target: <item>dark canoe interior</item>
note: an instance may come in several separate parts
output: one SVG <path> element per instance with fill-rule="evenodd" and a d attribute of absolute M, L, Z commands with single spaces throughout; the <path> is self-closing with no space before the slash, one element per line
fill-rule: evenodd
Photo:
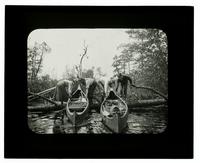
<path fill-rule="evenodd" d="M 83 112 L 87 106 L 88 102 L 88 101 L 85 95 L 81 90 L 77 90 L 72 96 L 70 99 L 69 103 L 68 104 L 68 105 L 70 112 L 76 111 L 77 112 Z"/>

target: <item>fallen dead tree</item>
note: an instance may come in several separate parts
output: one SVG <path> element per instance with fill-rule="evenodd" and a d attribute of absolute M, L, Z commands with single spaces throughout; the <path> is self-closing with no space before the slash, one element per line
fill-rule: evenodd
<path fill-rule="evenodd" d="M 42 96 L 43 95 L 44 95 L 56 89 L 56 87 L 51 87 L 53 88 L 50 88 L 41 92 L 37 93 L 30 93 L 29 91 L 29 94 L 32 94 L 28 96 L 28 100 L 31 101 Z"/>
<path fill-rule="evenodd" d="M 163 99 L 151 99 L 147 100 L 141 100 L 130 102 L 127 103 L 127 104 L 129 108 L 136 107 L 142 107 L 140 106 L 145 107 L 154 106 L 158 105 L 162 105 L 167 104 L 167 101 Z"/>
<path fill-rule="evenodd" d="M 141 100 L 129 102 L 127 104 L 130 109 L 134 108 L 135 107 L 142 107 L 140 106 L 146 107 L 160 105 L 165 105 L 167 104 L 166 100 L 162 99 L 151 99 L 149 100 Z M 42 111 L 40 112 L 54 111 L 61 110 L 65 108 L 67 103 L 65 101 L 62 106 L 60 102 L 55 102 L 56 104 L 57 105 L 53 104 L 46 105 L 34 106 L 28 106 L 28 111 L 33 112 Z M 97 108 L 101 106 L 96 104 L 94 105 L 92 105 L 91 108 Z"/>
<path fill-rule="evenodd" d="M 168 101 L 168 97 L 162 93 L 158 91 L 153 88 L 145 86 L 137 86 L 132 84 L 133 87 L 141 89 L 146 89 L 151 91 L 157 94 L 162 97 L 167 101 Z"/>
<path fill-rule="evenodd" d="M 29 92 L 30 96 L 28 96 L 28 100 L 30 103 L 33 99 L 37 98 L 41 98 L 51 103 L 51 104 L 44 105 L 28 106 L 28 111 L 35 112 L 44 112 L 61 110 L 66 107 L 66 102 L 62 103 L 64 104 L 62 106 L 61 103 L 62 102 L 54 101 L 43 96 L 44 95 L 54 90 L 55 90 L 56 87 L 53 87 L 38 93 L 30 93 Z M 132 84 L 133 87 L 137 89 L 146 89 L 151 91 L 157 94 L 164 99 L 157 99 L 141 100 L 137 99 L 139 100 L 131 101 L 127 102 L 128 107 L 131 109 L 135 107 L 146 107 L 162 105 L 167 105 L 168 97 L 162 93 L 150 87 L 142 86 L 137 86 Z M 90 106 L 93 109 L 97 109 L 101 106 L 96 104 L 95 104 Z M 96 100 L 100 103 L 101 100 L 97 99 Z"/>
<path fill-rule="evenodd" d="M 29 94 L 30 94 L 37 97 L 41 98 L 53 104 L 57 105 L 58 104 L 54 101 L 45 97 L 38 94 L 36 94 L 29 92 Z"/>
<path fill-rule="evenodd" d="M 57 106 L 51 104 L 49 105 L 34 106 L 28 106 L 28 111 L 33 112 L 48 112 L 61 110 L 65 107 L 64 106 L 58 105 Z"/>
<path fill-rule="evenodd" d="M 67 103 L 65 101 L 62 106 L 61 103 L 62 102 L 55 101 L 56 105 L 55 104 L 41 105 L 32 106 L 28 106 L 28 111 L 33 112 L 46 112 L 53 111 L 62 110 L 64 107 L 65 109 L 65 107 Z"/>

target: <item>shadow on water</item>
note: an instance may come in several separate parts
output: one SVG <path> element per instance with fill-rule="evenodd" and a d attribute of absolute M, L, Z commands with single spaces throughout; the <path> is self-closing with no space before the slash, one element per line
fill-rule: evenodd
<path fill-rule="evenodd" d="M 168 114 L 168 109 L 163 107 L 156 108 L 150 107 L 152 108 L 137 108 L 131 111 L 129 114 L 127 122 L 127 128 L 124 132 L 124 133 L 131 134 L 140 134 L 144 133 L 147 134 L 151 133 L 156 134 L 161 133 L 165 130 L 167 126 Z M 58 133 L 67 134 L 74 133 L 72 124 L 71 124 L 66 116 L 65 115 L 62 121 L 62 112 L 56 111 L 58 112 L 47 113 L 49 114 L 37 113 L 28 113 L 28 124 L 31 130 L 34 132 L 41 134 L 60 134 Z M 108 133 L 112 133 L 102 122 L 102 118 L 100 114 L 95 112 L 91 112 L 85 120 L 76 130 L 77 133 L 95 134 Z"/>

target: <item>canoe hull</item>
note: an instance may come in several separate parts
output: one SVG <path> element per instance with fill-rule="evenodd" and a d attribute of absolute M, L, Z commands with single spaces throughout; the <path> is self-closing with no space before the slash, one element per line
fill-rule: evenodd
<path fill-rule="evenodd" d="M 112 117 L 114 118 L 108 118 L 107 116 L 103 116 L 103 121 L 104 125 L 105 125 L 111 130 L 116 133 L 120 133 L 124 131 L 123 130 L 127 127 L 127 123 L 128 115 L 127 113 L 123 118 L 119 118 L 121 117 L 117 114 L 116 114 Z"/>
<path fill-rule="evenodd" d="M 70 112 L 68 108 L 67 107 L 66 112 L 67 116 L 73 125 L 77 125 L 83 122 L 86 117 L 87 117 L 88 113 L 88 108 L 84 109 L 86 110 L 80 114 L 75 111 L 74 112 Z"/>
<path fill-rule="evenodd" d="M 116 94 L 116 93 L 112 91 L 104 100 L 101 106 L 100 112 L 101 112 L 103 120 L 104 125 L 108 127 L 111 130 L 116 133 L 121 133 L 127 127 L 128 111 L 128 107 L 125 101 L 117 95 Z M 112 96 L 112 97 L 110 96 L 111 94 Z M 114 111 L 115 109 L 115 113 Z"/>
<path fill-rule="evenodd" d="M 74 126 L 75 125 L 76 125 L 82 122 L 86 117 L 88 113 L 89 106 L 89 102 L 85 94 L 82 90 L 81 90 L 80 85 L 77 90 L 76 90 L 72 96 L 68 101 L 66 107 L 66 112 L 67 116 Z"/>

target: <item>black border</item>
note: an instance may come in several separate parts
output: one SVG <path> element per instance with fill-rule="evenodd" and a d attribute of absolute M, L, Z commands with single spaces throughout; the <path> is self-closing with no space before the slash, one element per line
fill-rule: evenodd
<path fill-rule="evenodd" d="M 167 7 L 149 7 L 139 6 L 135 7 L 129 6 L 118 7 L 84 6 L 5 6 L 5 147 L 4 157 L 9 158 L 193 158 L 193 28 L 194 10 L 192 6 Z M 27 82 L 26 79 L 26 63 L 27 37 L 31 31 L 40 28 L 156 28 L 161 29 L 166 33 L 168 38 L 169 58 L 169 117 L 168 128 L 164 133 L 155 135 L 152 134 L 148 135 L 124 135 L 122 134 L 116 135 L 42 135 L 36 134 L 30 131 L 27 126 L 26 89 Z"/>

